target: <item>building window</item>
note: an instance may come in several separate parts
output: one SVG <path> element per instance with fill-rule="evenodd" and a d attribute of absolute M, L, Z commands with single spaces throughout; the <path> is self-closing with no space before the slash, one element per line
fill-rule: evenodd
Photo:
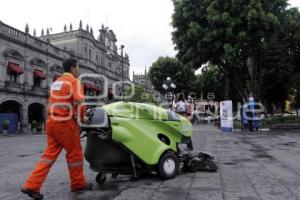
<path fill-rule="evenodd" d="M 109 64 L 109 70 L 112 70 L 112 65 L 110 61 Z"/>
<path fill-rule="evenodd" d="M 34 86 L 39 87 L 41 87 L 41 79 L 36 77 L 34 77 Z"/>
<path fill-rule="evenodd" d="M 18 78 L 17 74 L 13 73 L 15 74 L 9 74 L 9 80 L 12 82 L 18 82 Z"/>
<path fill-rule="evenodd" d="M 12 62 L 9 61 L 7 67 L 7 72 L 9 76 L 9 80 L 13 82 L 18 82 L 18 76 L 23 73 L 24 73 L 24 70 L 19 64 Z"/>
<path fill-rule="evenodd" d="M 87 47 L 84 47 L 84 56 L 87 60 L 87 55 L 88 57 L 87 52 Z"/>
<path fill-rule="evenodd" d="M 99 65 L 98 55 L 96 55 L 96 65 Z"/>
<path fill-rule="evenodd" d="M 46 74 L 44 74 L 44 72 L 42 70 L 34 69 L 33 78 L 34 82 L 34 86 L 39 87 L 41 87 L 41 84 L 43 80 L 47 78 Z"/>
<path fill-rule="evenodd" d="M 90 48 L 89 51 L 89 59 L 91 62 L 92 54 L 91 56 L 92 53 Z"/>

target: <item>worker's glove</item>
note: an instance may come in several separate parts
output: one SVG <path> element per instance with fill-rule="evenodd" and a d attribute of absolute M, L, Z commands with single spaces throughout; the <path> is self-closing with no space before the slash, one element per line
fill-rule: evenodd
<path fill-rule="evenodd" d="M 85 116 L 84 116 L 82 120 L 83 123 L 89 123 L 90 119 L 89 121 L 89 117 Z"/>

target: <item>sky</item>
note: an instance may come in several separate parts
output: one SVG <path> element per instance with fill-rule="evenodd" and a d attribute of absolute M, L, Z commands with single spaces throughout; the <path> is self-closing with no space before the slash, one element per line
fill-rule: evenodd
<path fill-rule="evenodd" d="M 171 38 L 172 27 L 171 24 L 171 18 L 173 11 L 173 4 L 171 0 L 87 0 L 83 1 L 75 0 L 28 0 L 24 1 L 20 0 L 10 0 L 1 2 L 0 20 L 5 23 L 18 29 L 23 31 L 27 22 L 29 24 L 30 32 L 35 28 L 39 37 L 42 28 L 46 29 L 51 27 L 54 33 L 62 32 L 65 24 L 69 27 L 69 24 L 72 23 L 73 29 L 77 29 L 79 25 L 79 21 L 83 20 L 83 27 L 85 28 L 87 23 L 93 27 L 95 37 L 98 38 L 98 31 L 103 23 L 114 31 L 118 40 L 117 42 L 118 46 L 125 45 L 124 52 L 129 54 L 131 69 L 131 75 L 133 70 L 137 73 L 144 73 L 145 67 L 149 68 L 152 64 L 160 56 L 175 56 L 176 54 Z M 296 6 L 300 8 L 300 0 L 288 0 L 292 6 Z"/>

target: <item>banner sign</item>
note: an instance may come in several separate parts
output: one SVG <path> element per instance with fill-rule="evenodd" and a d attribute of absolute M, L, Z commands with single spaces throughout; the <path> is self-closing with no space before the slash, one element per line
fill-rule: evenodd
<path fill-rule="evenodd" d="M 233 130 L 233 122 L 232 105 L 232 101 L 230 100 L 226 101 L 221 101 L 220 104 L 220 114 L 221 126 L 221 130 L 227 132 L 232 132 Z"/>

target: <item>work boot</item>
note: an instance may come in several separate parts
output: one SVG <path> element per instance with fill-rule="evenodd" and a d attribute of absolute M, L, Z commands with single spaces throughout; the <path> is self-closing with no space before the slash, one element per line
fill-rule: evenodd
<path fill-rule="evenodd" d="M 71 190 L 71 192 L 80 192 L 90 190 L 94 189 L 93 188 L 93 184 L 91 183 L 86 183 L 86 185 L 84 187 L 76 189 Z"/>
<path fill-rule="evenodd" d="M 22 193 L 27 194 L 27 195 L 35 200 L 41 200 L 43 199 L 43 195 L 39 192 L 35 192 L 29 189 L 23 188 L 21 190 Z"/>

